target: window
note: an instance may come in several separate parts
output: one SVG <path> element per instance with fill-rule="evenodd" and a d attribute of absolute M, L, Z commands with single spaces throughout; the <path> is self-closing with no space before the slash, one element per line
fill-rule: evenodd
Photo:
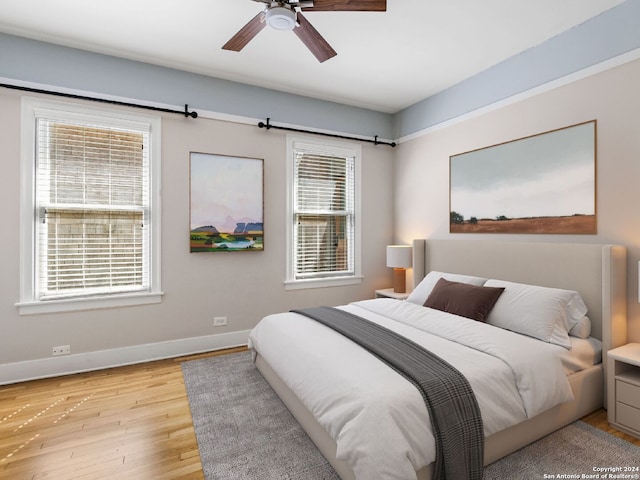
<path fill-rule="evenodd" d="M 23 240 L 22 245 L 22 281 L 20 313 L 37 313 L 155 302 L 159 301 L 159 203 L 158 192 L 160 119 L 138 115 L 123 115 L 107 111 L 25 99 L 23 103 L 23 185 L 30 185 L 23 194 L 22 205 Z"/>
<path fill-rule="evenodd" d="M 288 137 L 289 217 L 287 236 L 288 242 L 288 272 L 286 285 L 288 289 L 351 284 L 360 282 L 359 181 L 360 157 L 360 147 L 342 143 L 317 143 L 312 140 L 294 137 Z"/>

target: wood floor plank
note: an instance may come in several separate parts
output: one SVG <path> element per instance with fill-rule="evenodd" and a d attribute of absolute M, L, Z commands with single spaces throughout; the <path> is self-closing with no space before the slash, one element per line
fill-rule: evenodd
<path fill-rule="evenodd" d="M 120 478 L 140 480 L 204 480 L 180 362 L 247 350 L 243 346 L 235 349 L 79 374 L 0 387 L 0 480 L 87 480 Z M 616 431 L 607 424 L 606 411 L 600 410 L 584 418 L 586 422 L 640 446 L 640 440 Z"/>
<path fill-rule="evenodd" d="M 607 418 L 607 412 L 603 409 L 601 409 L 588 415 L 582 419 L 584 422 L 618 437 L 623 439 L 640 447 L 640 439 L 619 431 L 609 425 Z"/>
<path fill-rule="evenodd" d="M 212 352 L 185 357 L 34 381 L 0 387 L 0 479 L 59 480 L 109 478 L 203 480 L 203 474 L 180 364 L 185 361 L 247 350 L 245 346 L 220 352 Z"/>

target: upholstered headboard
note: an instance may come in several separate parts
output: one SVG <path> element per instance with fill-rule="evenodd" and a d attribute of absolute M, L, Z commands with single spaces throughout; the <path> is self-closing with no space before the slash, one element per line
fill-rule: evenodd
<path fill-rule="evenodd" d="M 434 240 L 414 240 L 413 273 L 414 287 L 431 270 L 464 274 L 578 291 L 585 301 L 592 324 L 592 336 L 603 341 L 603 359 L 607 351 L 627 342 L 626 291 L 626 248 L 618 245 L 553 243 L 532 243 L 483 240 Z"/>

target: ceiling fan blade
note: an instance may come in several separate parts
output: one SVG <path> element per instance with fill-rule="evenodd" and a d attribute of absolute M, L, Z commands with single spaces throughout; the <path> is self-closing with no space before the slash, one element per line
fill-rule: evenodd
<path fill-rule="evenodd" d="M 317 59 L 321 63 L 337 55 L 335 51 L 313 26 L 308 21 L 300 12 L 297 15 L 298 26 L 293 29 L 294 32 L 313 54 Z"/>
<path fill-rule="evenodd" d="M 314 7 L 303 7 L 302 10 L 306 12 L 309 11 L 386 11 L 386 0 L 313 0 Z"/>
<path fill-rule="evenodd" d="M 264 12 L 260 12 L 232 37 L 222 48 L 222 49 L 234 51 L 238 52 L 242 50 L 266 25 Z"/>

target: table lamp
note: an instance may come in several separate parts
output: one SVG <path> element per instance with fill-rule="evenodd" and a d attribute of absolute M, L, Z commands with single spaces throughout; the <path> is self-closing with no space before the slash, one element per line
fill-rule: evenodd
<path fill-rule="evenodd" d="M 394 292 L 399 293 L 406 293 L 406 269 L 412 266 L 412 245 L 390 245 L 386 247 L 386 266 L 394 268 L 393 283 Z"/>

